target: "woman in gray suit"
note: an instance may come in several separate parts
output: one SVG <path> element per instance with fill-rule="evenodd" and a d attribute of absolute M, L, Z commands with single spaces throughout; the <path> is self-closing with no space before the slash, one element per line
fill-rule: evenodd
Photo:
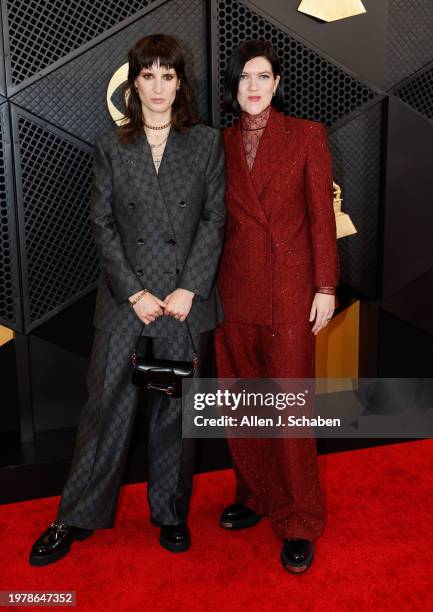
<path fill-rule="evenodd" d="M 219 131 L 199 124 L 192 114 L 190 88 L 186 74 L 183 50 L 176 39 L 163 35 L 151 35 L 140 40 L 129 50 L 128 97 L 125 114 L 128 122 L 96 139 L 94 173 L 90 216 L 102 268 L 94 318 L 95 334 L 88 375 L 88 399 L 82 410 L 70 473 L 63 491 L 56 518 L 34 543 L 30 555 L 31 565 L 45 565 L 66 556 L 73 541 L 87 539 L 95 530 L 113 527 L 116 504 L 133 424 L 139 389 L 130 383 L 130 355 L 142 328 L 142 350 L 151 347 L 156 359 L 192 360 L 192 347 L 184 323 L 187 318 L 199 355 L 203 352 L 209 332 L 222 321 L 222 310 L 214 282 L 222 248 L 226 212 L 224 201 L 225 178 L 223 145 Z M 148 459 L 148 498 L 153 523 L 160 527 L 160 544 L 172 552 L 186 551 L 190 545 L 187 517 L 194 467 L 194 440 L 181 438 L 181 400 L 154 394 L 150 403 Z"/>

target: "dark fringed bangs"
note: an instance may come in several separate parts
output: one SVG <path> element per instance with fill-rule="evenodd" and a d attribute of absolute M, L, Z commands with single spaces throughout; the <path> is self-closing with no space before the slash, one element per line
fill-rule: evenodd
<path fill-rule="evenodd" d="M 135 89 L 134 82 L 143 68 L 149 69 L 156 63 L 167 69 L 173 68 L 180 82 L 180 88 L 173 103 L 172 112 L 172 126 L 178 131 L 184 131 L 193 125 L 199 122 L 199 118 L 193 107 L 191 87 L 186 73 L 184 52 L 180 43 L 173 37 L 161 34 L 157 34 L 144 37 L 135 43 L 128 53 L 129 66 L 127 82 L 125 86 L 125 92 L 129 92 L 124 114 L 128 121 L 118 128 L 118 138 L 120 143 L 130 143 L 143 133 L 143 120 L 141 103 L 138 93 Z"/>

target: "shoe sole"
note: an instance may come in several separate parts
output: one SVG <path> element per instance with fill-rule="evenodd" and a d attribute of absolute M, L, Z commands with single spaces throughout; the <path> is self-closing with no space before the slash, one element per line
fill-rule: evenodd
<path fill-rule="evenodd" d="M 30 555 L 29 560 L 30 565 L 38 567 L 45 566 L 55 562 L 61 559 L 67 555 L 72 545 L 75 540 L 82 541 L 94 534 L 92 533 L 88 534 L 83 534 L 78 536 L 74 536 L 74 540 L 65 548 L 62 548 L 49 555 L 43 557 L 35 556 Z"/>
<path fill-rule="evenodd" d="M 230 530 L 237 530 L 244 529 L 252 527 L 256 525 L 261 521 L 262 517 L 260 516 L 256 516 L 251 518 L 240 520 L 229 522 L 231 521 L 220 521 L 220 526 L 225 529 Z"/>
<path fill-rule="evenodd" d="M 159 541 L 162 547 L 171 552 L 176 553 L 181 552 L 185 552 L 190 548 L 191 544 L 191 540 L 187 540 L 186 542 L 179 544 L 173 543 L 168 541 L 163 538 L 160 537 Z"/>
<path fill-rule="evenodd" d="M 309 556 L 305 561 L 300 564 L 296 565 L 297 564 L 290 563 L 283 551 L 281 553 L 281 561 L 285 569 L 291 573 L 295 574 L 299 574 L 305 572 L 309 568 L 313 561 L 314 557 L 314 547 Z"/>

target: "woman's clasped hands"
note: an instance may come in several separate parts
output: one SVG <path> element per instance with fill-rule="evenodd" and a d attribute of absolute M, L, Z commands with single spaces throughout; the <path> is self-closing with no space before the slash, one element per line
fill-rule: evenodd
<path fill-rule="evenodd" d="M 164 300 L 159 299 L 158 297 L 147 291 L 132 307 L 139 318 L 147 325 L 153 322 L 159 317 L 163 315 L 167 316 L 171 316 L 180 321 L 185 321 L 191 309 L 194 293 L 185 289 L 179 288 L 166 296 Z M 132 299 L 137 296 L 131 296 Z"/>

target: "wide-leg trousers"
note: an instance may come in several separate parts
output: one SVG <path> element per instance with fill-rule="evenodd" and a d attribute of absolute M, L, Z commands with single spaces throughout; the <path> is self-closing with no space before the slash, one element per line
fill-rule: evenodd
<path fill-rule="evenodd" d="M 137 336 L 126 334 L 124 328 L 110 332 L 96 329 L 87 377 L 88 398 L 81 412 L 74 453 L 69 475 L 64 488 L 58 510 L 57 519 L 70 525 L 92 529 L 113 527 L 118 495 L 133 428 L 139 389 L 130 382 L 130 358 Z M 148 437 L 148 481 L 147 494 L 153 520 L 163 525 L 178 524 L 186 521 L 191 493 L 194 467 L 195 439 L 182 439 L 182 398 L 174 399 L 152 392 L 148 396 L 147 408 L 151 410 Z M 146 345 L 151 342 L 154 357 L 163 359 L 192 360 L 192 347 L 188 335 L 164 338 L 142 337 L 140 350 L 146 350 Z M 194 336 L 194 342 L 200 355 L 204 353 L 209 337 L 209 332 Z"/>
<path fill-rule="evenodd" d="M 279 538 L 302 538 L 314 541 L 322 532 L 325 518 L 323 500 L 318 471 L 316 440 L 312 438 L 233 438 L 228 439 L 237 483 L 236 502 L 246 505 L 258 514 L 269 518 L 274 531 Z M 315 338 L 307 324 L 303 330 L 287 325 L 265 326 L 224 322 L 217 330 L 215 336 L 215 353 L 218 376 L 224 378 L 301 378 L 314 376 Z"/>

